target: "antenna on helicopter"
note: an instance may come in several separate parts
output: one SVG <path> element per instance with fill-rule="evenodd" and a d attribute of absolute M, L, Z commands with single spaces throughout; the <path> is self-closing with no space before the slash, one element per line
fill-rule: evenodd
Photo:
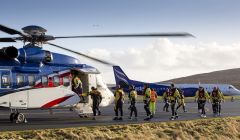
<path fill-rule="evenodd" d="M 30 42 L 29 43 L 28 47 L 38 45 L 48 44 L 56 47 L 76 54 L 87 58 L 100 63 L 113 66 L 113 64 L 103 60 L 95 58 L 79 52 L 70 49 L 54 44 L 47 42 L 49 41 L 57 39 L 77 38 L 119 38 L 126 37 L 130 38 L 137 37 L 194 37 L 193 35 L 185 32 L 173 33 L 149 33 L 129 34 L 110 34 L 96 35 L 92 35 L 72 36 L 61 36 L 57 37 L 50 35 L 46 35 L 47 30 L 42 27 L 34 25 L 27 26 L 23 28 L 22 27 L 23 32 L 16 30 L 0 24 L 0 30 L 11 35 L 19 35 L 19 37 L 11 37 L 13 38 L 8 37 L 4 38 L 0 38 L 0 42 L 10 42 L 23 41 L 24 46 L 26 42 Z"/>

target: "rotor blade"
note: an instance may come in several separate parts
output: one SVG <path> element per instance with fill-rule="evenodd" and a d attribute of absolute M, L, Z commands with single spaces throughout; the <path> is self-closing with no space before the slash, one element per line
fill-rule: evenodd
<path fill-rule="evenodd" d="M 12 38 L 0 38 L 0 42 L 17 42 Z"/>
<path fill-rule="evenodd" d="M 76 54 L 87 58 L 100 63 L 107 65 L 113 66 L 113 64 L 106 61 L 95 58 L 82 53 L 72 50 L 68 49 L 64 47 L 62 47 L 58 45 L 50 43 L 47 42 L 47 44 L 51 45 L 64 50 L 71 52 Z"/>
<path fill-rule="evenodd" d="M 16 30 L 5 26 L 0 24 L 0 30 L 11 35 L 13 35 L 17 34 L 23 36 L 25 35 L 19 31 Z"/>
<path fill-rule="evenodd" d="M 105 38 L 110 37 L 108 38 L 119 37 L 195 37 L 191 34 L 187 33 L 182 32 L 184 33 L 150 33 L 134 34 L 114 34 L 98 35 L 91 35 L 75 36 L 66 36 L 58 37 L 54 37 L 55 39 L 66 38 Z"/>

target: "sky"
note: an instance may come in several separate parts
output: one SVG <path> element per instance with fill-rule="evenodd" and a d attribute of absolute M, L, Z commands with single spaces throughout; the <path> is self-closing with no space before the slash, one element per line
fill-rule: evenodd
<path fill-rule="evenodd" d="M 122 67 L 126 74 L 132 79 L 150 82 L 156 82 L 189 75 L 239 67 L 240 53 L 240 26 L 239 10 L 240 1 L 236 0 L 169 0 L 109 0 L 43 0 L 39 1 L 25 0 L 2 0 L 0 7 L 1 24 L 20 30 L 23 27 L 29 25 L 40 25 L 48 30 L 47 34 L 56 36 L 77 35 L 111 34 L 124 33 L 174 32 L 187 32 L 193 34 L 197 38 L 116 38 L 94 39 L 64 39 L 51 41 L 54 43 L 113 63 Z M 86 63 L 99 69 L 107 83 L 114 83 L 113 71 L 111 67 L 103 65 L 55 48 L 51 46 L 45 45 L 44 49 L 73 56 L 80 59 L 81 63 Z M 24 44 L 19 42 L 14 44 L 5 43 L 1 43 L 1 47 L 13 45 L 19 48 Z M 10 37 L 7 34 L 0 32 L 0 37 Z"/>

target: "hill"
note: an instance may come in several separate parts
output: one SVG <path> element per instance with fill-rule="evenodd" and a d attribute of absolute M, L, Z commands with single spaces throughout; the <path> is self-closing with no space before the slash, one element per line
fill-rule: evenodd
<path fill-rule="evenodd" d="M 213 84 L 219 83 L 224 84 L 230 84 L 234 86 L 239 89 L 240 89 L 240 68 L 235 68 L 237 69 L 232 69 L 217 71 L 212 72 L 208 73 L 204 73 L 190 76 L 173 79 L 165 81 L 163 81 L 164 83 L 167 82 L 171 82 L 179 84 L 183 83 L 187 83 L 198 84 L 200 81 L 200 83 Z"/>

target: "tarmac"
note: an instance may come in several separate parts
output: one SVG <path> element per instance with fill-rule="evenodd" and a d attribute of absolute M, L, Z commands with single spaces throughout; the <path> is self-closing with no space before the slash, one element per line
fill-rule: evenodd
<path fill-rule="evenodd" d="M 126 124 L 136 124 L 150 122 L 161 122 L 172 121 L 169 119 L 171 116 L 171 111 L 169 107 L 169 112 L 164 112 L 163 109 L 164 103 L 157 103 L 157 109 L 156 114 L 152 120 L 148 121 L 144 121 L 144 118 L 146 118 L 146 114 L 143 107 L 143 103 L 138 103 L 136 104 L 138 111 L 138 120 L 130 120 L 128 119 L 130 111 L 128 110 L 129 104 L 125 102 L 124 107 L 124 116 L 122 121 L 113 121 L 114 113 L 113 109 L 114 107 L 114 103 L 107 107 L 100 108 L 102 113 L 101 116 L 96 116 L 96 120 L 92 120 L 91 114 L 88 118 L 81 118 L 74 112 L 67 109 L 57 109 L 53 110 L 53 114 L 49 114 L 49 110 L 24 110 L 20 112 L 25 114 L 28 122 L 23 124 L 19 124 L 11 123 L 9 120 L 10 110 L 0 110 L 0 131 L 11 131 L 26 130 L 45 129 L 62 128 L 66 128 L 86 126 L 99 126 L 103 125 Z M 185 114 L 181 108 L 178 110 L 179 118 L 173 121 L 186 120 L 192 120 L 201 118 L 198 112 L 197 107 L 197 103 L 191 102 L 193 103 L 186 103 L 186 107 L 187 111 Z M 239 106 L 240 102 L 238 99 L 233 102 L 227 101 L 222 104 L 222 113 L 220 117 L 235 116 L 240 116 L 240 110 Z M 214 117 L 212 112 L 212 108 L 210 103 L 206 103 L 207 113 L 207 118 Z"/>

